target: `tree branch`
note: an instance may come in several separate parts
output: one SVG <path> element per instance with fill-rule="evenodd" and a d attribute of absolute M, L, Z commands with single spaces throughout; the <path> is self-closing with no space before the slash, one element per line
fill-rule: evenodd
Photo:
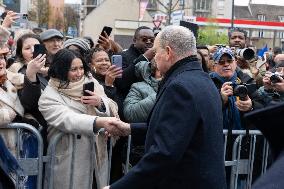
<path fill-rule="evenodd" d="M 156 0 L 158 3 L 168 11 L 169 10 L 168 7 L 165 6 L 160 0 Z"/>

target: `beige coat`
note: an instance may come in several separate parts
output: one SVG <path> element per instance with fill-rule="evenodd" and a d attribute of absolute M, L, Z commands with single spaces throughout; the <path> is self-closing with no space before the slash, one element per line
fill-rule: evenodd
<path fill-rule="evenodd" d="M 1 49 L 4 45 L 5 44 L 7 43 L 8 39 L 9 39 L 10 33 L 7 29 L 0 25 L 0 47 Z"/>
<path fill-rule="evenodd" d="M 7 88 L 7 92 L 1 88 L 0 89 L 0 127 L 6 127 L 6 125 L 12 122 L 16 116 L 17 114 L 21 116 L 23 116 L 24 112 L 24 110 L 20 102 L 19 98 L 17 94 L 17 90 L 16 88 L 21 86 L 24 80 L 24 75 L 22 74 L 15 74 L 8 71 L 6 71 L 8 80 L 3 85 Z M 16 151 L 16 134 L 15 130 L 7 129 L 3 130 L 2 128 L 1 133 L 8 148 L 14 155 Z"/>
<path fill-rule="evenodd" d="M 49 125 L 48 132 L 48 139 L 50 140 L 56 133 L 61 132 L 66 133 L 57 146 L 55 158 L 56 158 L 56 164 L 53 169 L 54 173 L 54 178 L 53 189 L 69 189 L 71 180 L 73 180 L 73 189 L 92 189 L 92 181 L 94 166 L 96 162 L 99 169 L 97 172 L 100 177 L 101 188 L 107 184 L 108 167 L 107 166 L 107 144 L 104 135 L 94 136 L 93 129 L 93 124 L 96 116 L 87 114 L 88 110 L 88 106 L 61 94 L 54 88 L 48 85 L 42 94 L 39 101 L 39 109 L 45 118 Z M 110 113 L 110 104 L 117 106 L 113 101 L 106 97 L 102 86 L 94 79 L 92 79 L 95 84 L 95 92 L 101 95 L 107 110 L 106 113 L 100 112 L 96 110 L 96 115 L 107 116 L 112 116 L 113 113 Z M 94 140 L 98 141 L 96 154 L 97 156 L 97 162 L 94 161 Z M 72 157 L 74 161 L 74 167 L 73 178 L 70 178 L 71 168 L 71 161 Z"/>

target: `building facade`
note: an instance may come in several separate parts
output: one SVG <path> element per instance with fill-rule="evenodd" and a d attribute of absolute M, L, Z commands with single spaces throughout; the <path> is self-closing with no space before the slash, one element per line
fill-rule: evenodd
<path fill-rule="evenodd" d="M 235 19 L 254 20 L 259 21 L 264 23 L 265 24 L 267 22 L 284 23 L 284 11 L 283 13 L 284 6 L 269 5 L 259 4 L 248 4 L 248 6 L 235 6 Z M 283 29 L 277 29 L 275 26 L 275 29 L 267 29 L 263 28 L 255 29 L 245 29 L 247 30 L 249 35 L 250 43 L 258 47 L 262 47 L 266 45 L 266 44 L 271 48 L 278 46 L 282 48 L 284 51 L 284 26 Z"/>
<path fill-rule="evenodd" d="M 84 20 L 82 20 L 82 31 L 81 36 L 91 36 L 96 42 L 104 26 L 109 26 L 113 28 L 112 32 L 111 37 L 116 41 L 124 48 L 128 48 L 132 41 L 135 29 L 141 26 L 148 26 L 152 28 L 154 26 L 152 22 L 153 19 L 147 11 L 145 13 L 143 19 L 139 22 L 139 2 L 135 0 L 105 0 L 86 16 Z"/>

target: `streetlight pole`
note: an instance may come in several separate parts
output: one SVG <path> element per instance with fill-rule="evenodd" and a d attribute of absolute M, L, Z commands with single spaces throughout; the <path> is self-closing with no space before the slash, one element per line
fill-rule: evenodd
<path fill-rule="evenodd" d="M 235 10 L 234 4 L 234 0 L 232 0 L 232 12 L 231 16 L 232 14 L 231 21 L 231 28 L 235 27 L 234 26 L 234 8 Z"/>
<path fill-rule="evenodd" d="M 172 0 L 169 0 L 168 6 L 169 4 L 168 15 L 168 21 L 167 25 L 170 25 L 171 20 L 172 8 Z"/>

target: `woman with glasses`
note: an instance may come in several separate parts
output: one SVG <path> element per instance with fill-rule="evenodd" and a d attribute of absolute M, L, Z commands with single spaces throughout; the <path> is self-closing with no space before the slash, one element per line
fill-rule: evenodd
<path fill-rule="evenodd" d="M 48 140 L 52 140 L 52 137 L 58 133 L 64 133 L 57 146 L 55 166 L 51 170 L 47 170 L 46 176 L 49 177 L 49 171 L 54 171 L 54 182 L 51 183 L 54 189 L 76 188 L 85 189 L 92 189 L 94 165 L 97 167 L 96 172 L 99 180 L 95 182 L 99 188 L 107 184 L 108 171 L 107 142 L 104 135 L 99 132 L 101 128 L 111 127 L 114 123 L 118 122 L 117 106 L 115 102 L 108 98 L 104 92 L 103 87 L 91 76 L 89 68 L 78 52 L 66 49 L 62 49 L 57 52 L 49 69 L 49 73 L 50 79 L 46 88 L 40 98 L 39 103 L 39 108 L 48 123 Z M 87 83 L 93 87 L 93 91 L 84 89 Z M 95 163 L 94 154 L 96 154 L 97 160 Z M 73 165 L 73 173 L 71 170 Z M 96 140 L 96 147 L 94 145 Z M 73 184 L 71 187 L 71 180 Z"/>
<path fill-rule="evenodd" d="M 116 88 L 114 85 L 115 79 L 121 77 L 122 75 L 122 68 L 117 67 L 111 63 L 110 58 L 106 51 L 104 49 L 98 48 L 94 48 L 96 49 L 91 49 L 88 61 L 91 68 L 92 74 L 99 82 L 104 88 L 105 92 L 109 98 L 115 100 L 116 94 Z"/>

